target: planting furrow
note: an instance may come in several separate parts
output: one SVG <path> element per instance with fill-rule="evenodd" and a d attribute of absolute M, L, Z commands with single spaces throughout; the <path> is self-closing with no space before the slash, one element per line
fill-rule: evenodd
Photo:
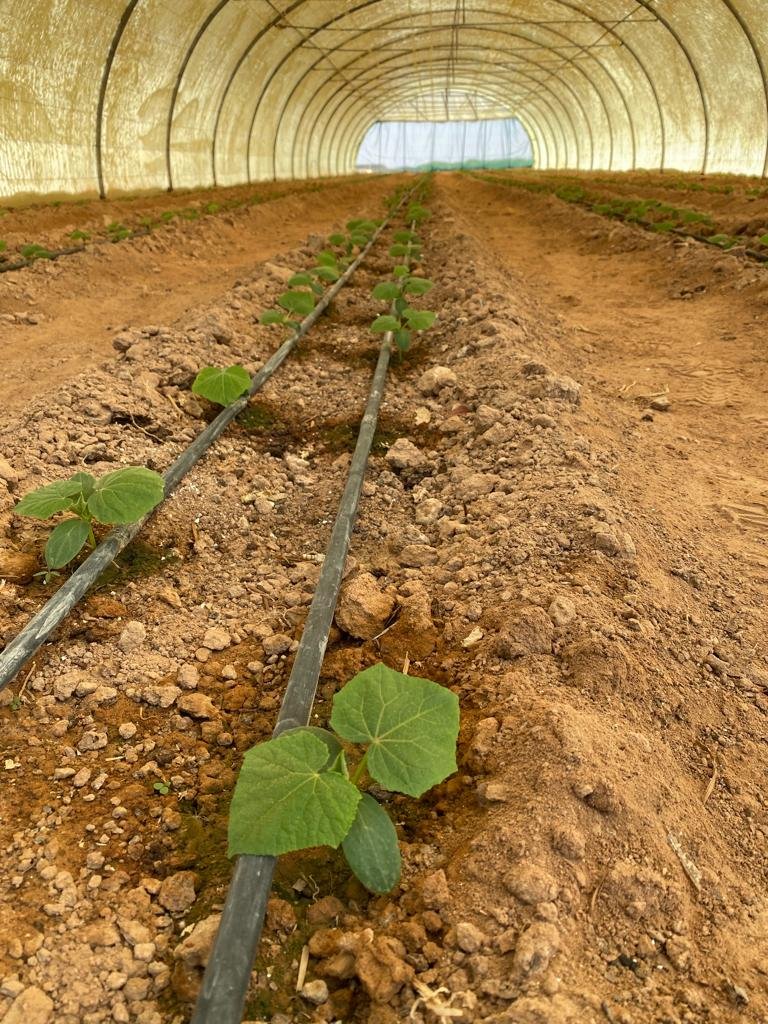
<path fill-rule="evenodd" d="M 24 663 L 35 654 L 106 569 L 139 533 L 149 517 L 145 515 L 136 522 L 113 529 L 67 581 L 0 654 L 0 691 L 13 680 Z M 221 434 L 246 407 L 249 401 L 264 385 L 279 368 L 298 343 L 314 325 L 360 266 L 387 225 L 386 219 L 376 230 L 351 263 L 296 327 L 291 335 L 253 376 L 246 394 L 228 404 L 179 456 L 163 476 L 164 499 L 168 497 Z"/>
<path fill-rule="evenodd" d="M 423 282 L 423 286 L 411 285 L 410 293 L 423 294 L 432 284 L 410 275 L 410 261 L 419 256 L 414 228 L 427 212 L 415 205 L 410 230 L 399 234 L 389 253 L 397 260 L 395 283 L 379 283 L 372 293 L 375 298 L 391 301 L 390 315 L 375 319 L 372 329 L 383 336 L 348 474 L 317 583 L 272 737 L 309 726 L 320 673 L 332 626 L 367 466 L 377 426 L 392 350 L 402 353 L 410 347 L 412 331 L 429 327 L 435 315 L 422 313 L 421 327 L 406 299 L 408 282 Z M 276 861 L 275 855 L 241 853 L 236 862 L 221 919 L 192 1019 L 195 1024 L 238 1024 L 242 1017 L 254 958 L 264 924 Z M 399 867 L 395 878 L 388 883 L 390 889 L 399 875 Z M 375 843 L 386 841 L 376 835 Z"/>

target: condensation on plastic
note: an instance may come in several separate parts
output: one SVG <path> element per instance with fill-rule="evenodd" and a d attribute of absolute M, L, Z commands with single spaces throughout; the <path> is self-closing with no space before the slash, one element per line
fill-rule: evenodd
<path fill-rule="evenodd" d="M 515 0 L 297 0 L 0 0 L 0 193 L 6 197 L 35 193 L 114 193 L 353 173 L 361 140 L 375 121 L 518 118 L 530 135 L 536 167 L 622 170 L 639 168 L 765 174 L 768 169 L 768 27 L 764 0 Z"/>

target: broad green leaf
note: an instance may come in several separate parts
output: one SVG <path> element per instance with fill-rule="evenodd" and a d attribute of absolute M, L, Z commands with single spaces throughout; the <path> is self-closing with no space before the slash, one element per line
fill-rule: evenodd
<path fill-rule="evenodd" d="M 287 291 L 278 298 L 278 304 L 282 307 L 290 312 L 302 317 L 306 316 L 314 310 L 315 301 L 314 296 L 308 292 L 298 291 Z"/>
<path fill-rule="evenodd" d="M 162 501 L 164 496 L 164 483 L 160 475 L 144 467 L 126 467 L 106 475 L 96 482 L 93 493 L 87 501 L 88 509 L 97 521 L 106 524 L 127 524 L 136 522 Z"/>
<path fill-rule="evenodd" d="M 283 323 L 285 320 L 285 316 L 280 310 L 267 310 L 260 315 L 259 322 L 266 325 L 279 324 Z"/>
<path fill-rule="evenodd" d="M 383 333 L 396 330 L 400 328 L 400 321 L 394 316 L 386 314 L 376 318 L 371 325 L 371 331 L 374 333 Z"/>
<path fill-rule="evenodd" d="M 247 371 L 240 365 L 234 365 L 225 368 L 205 367 L 198 374 L 190 389 L 195 393 L 221 406 L 228 406 L 250 390 L 251 378 Z"/>
<path fill-rule="evenodd" d="M 337 258 L 335 254 L 329 251 L 325 250 L 318 253 L 316 259 L 319 266 L 328 266 L 334 268 L 337 266 Z"/>
<path fill-rule="evenodd" d="M 329 746 L 307 729 L 295 729 L 252 748 L 247 752 L 238 778 L 230 809 L 229 832 L 229 855 L 243 854 L 274 855 L 320 845 L 339 846 L 351 828 L 361 797 L 360 791 L 341 774 L 328 770 Z"/>
<path fill-rule="evenodd" d="M 342 752 L 342 748 L 340 742 L 334 734 L 328 730 L 314 726 L 299 727 L 303 733 L 311 734 L 325 744 L 328 752 L 327 760 L 323 766 L 325 770 L 329 770 Z M 296 732 L 300 729 L 288 730 L 281 735 L 286 735 L 290 732 Z"/>
<path fill-rule="evenodd" d="M 396 265 L 393 270 L 393 275 L 397 278 L 401 278 L 407 276 L 409 273 L 408 267 L 404 265 Z"/>
<path fill-rule="evenodd" d="M 414 242 L 418 242 L 418 236 L 413 232 L 409 230 L 400 230 L 394 234 L 394 241 L 398 243 L 406 244 Z"/>
<path fill-rule="evenodd" d="M 408 308 L 403 311 L 404 316 L 412 330 L 421 331 L 428 329 L 433 325 L 436 319 L 436 313 L 429 311 Z"/>
<path fill-rule="evenodd" d="M 419 295 L 423 295 L 434 287 L 433 282 L 419 277 L 410 277 L 404 284 L 404 292 L 408 294 Z"/>
<path fill-rule="evenodd" d="M 393 257 L 398 257 L 407 256 L 410 251 L 410 247 L 407 245 L 398 243 L 391 246 L 389 250 L 389 255 Z"/>
<path fill-rule="evenodd" d="M 376 299 L 390 301 L 396 299 L 400 294 L 400 288 L 395 282 L 381 282 L 372 289 L 372 296 Z"/>
<path fill-rule="evenodd" d="M 338 246 L 343 246 L 346 241 L 346 235 L 339 233 L 335 233 L 330 235 L 328 240 L 331 245 Z"/>
<path fill-rule="evenodd" d="M 82 490 L 82 485 L 80 481 L 73 478 L 69 480 L 56 482 L 38 489 L 23 497 L 13 510 L 15 514 L 33 517 L 40 519 L 46 519 L 58 512 L 69 510 Z"/>
<path fill-rule="evenodd" d="M 313 273 L 319 278 L 325 281 L 332 282 L 336 281 L 340 277 L 340 273 L 335 267 L 327 266 L 319 266 L 313 269 Z"/>
<path fill-rule="evenodd" d="M 407 329 L 400 329 L 393 332 L 393 339 L 398 349 L 401 353 L 407 351 L 410 347 L 412 335 L 411 331 Z"/>
<path fill-rule="evenodd" d="M 293 275 L 288 282 L 289 286 L 293 288 L 303 286 L 310 286 L 314 283 L 311 277 L 307 272 L 302 272 Z"/>
<path fill-rule="evenodd" d="M 408 301 L 402 297 L 398 297 L 394 302 L 394 314 L 401 318 L 404 312 L 409 306 Z"/>
<path fill-rule="evenodd" d="M 387 812 L 368 794 L 363 794 L 357 810 L 357 815 L 350 831 L 342 844 L 344 854 L 355 875 L 369 891 L 382 894 L 391 891 L 400 879 L 401 859 L 396 830 Z"/>
<path fill-rule="evenodd" d="M 77 485 L 82 496 L 87 499 L 93 491 L 96 481 L 92 475 L 86 472 L 78 472 L 71 477 L 69 482 L 73 485 Z"/>
<path fill-rule="evenodd" d="M 404 675 L 380 663 L 356 675 L 334 698 L 330 725 L 337 734 L 348 741 L 367 745 L 367 768 L 371 776 L 384 788 L 417 797 L 457 770 L 455 754 L 459 725 L 458 697 L 449 690 L 429 680 Z"/>
<path fill-rule="evenodd" d="M 45 548 L 44 555 L 47 567 L 51 569 L 59 569 L 68 564 L 78 553 L 86 542 L 90 534 L 90 524 L 82 519 L 76 518 L 67 520 L 57 525 L 50 535 Z"/>

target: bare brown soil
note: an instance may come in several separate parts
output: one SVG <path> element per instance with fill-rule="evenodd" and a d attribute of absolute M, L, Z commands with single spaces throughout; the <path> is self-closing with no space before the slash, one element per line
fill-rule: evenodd
<path fill-rule="evenodd" d="M 304 1021 L 543 1024 L 763 1024 L 768 1014 L 766 862 L 768 496 L 765 328 L 768 270 L 740 258 L 603 219 L 557 200 L 451 175 L 436 178 L 422 269 L 438 283 L 429 298 L 440 322 L 392 372 L 346 579 L 368 572 L 397 602 L 397 618 L 377 640 L 361 641 L 335 629 L 321 678 L 316 722 L 324 723 L 333 693 L 358 669 L 380 659 L 452 686 L 463 702 L 459 773 L 421 802 L 391 799 L 404 851 L 403 883 L 390 897 L 368 898 L 334 852 L 309 851 L 282 859 L 248 1003 L 248 1019 L 283 1024 Z M 369 289 L 389 268 L 384 245 L 306 343 L 151 523 L 142 552 L 90 598 L 17 683 L 0 712 L 0 840 L 7 868 L 0 889 L 0 1018 L 19 992 L 40 988 L 59 1024 L 186 1022 L 230 871 L 224 855 L 227 804 L 242 753 L 271 730 L 339 497 L 374 358 Z M 45 531 L 10 512 L 19 493 L 84 465 L 99 473 L 125 461 L 164 468 L 209 415 L 187 392 L 196 367 L 222 359 L 257 367 L 276 341 L 254 318 L 278 293 L 280 269 L 260 264 L 202 292 L 175 322 L 125 303 L 127 351 L 35 398 L 4 423 L 0 629 L 8 639 L 45 599 L 40 584 L 30 583 Z M 338 187 L 329 221 L 365 211 L 385 188 L 374 182 Z M 306 980 L 326 982 L 328 994 L 317 1006 L 294 991 L 303 944 L 311 953 Z M 36 293 L 54 318 L 66 307 L 56 278 L 40 277 Z M 399 436 L 420 449 L 409 469 L 386 454 Z M 173 299 L 181 311 L 187 271 L 176 254 Z M 306 264 L 311 246 L 280 253 L 280 267 Z M 88 289 L 103 287 L 105 266 L 91 262 Z M 452 371 L 438 387 L 424 373 L 437 365 Z M 247 236 L 242 266 L 261 249 Z"/>
<path fill-rule="evenodd" d="M 158 217 L 161 212 L 260 195 L 266 202 L 204 216 L 194 221 L 175 221 L 155 227 L 150 236 L 97 245 L 54 262 L 39 260 L 27 268 L 0 274 L 0 356 L 4 369 L 0 390 L 0 401 L 6 410 L 19 410 L 23 403 L 93 365 L 112 351 L 112 337 L 123 329 L 154 323 L 170 323 L 196 302 L 213 299 L 259 261 L 282 254 L 314 233 L 326 235 L 346 211 L 371 209 L 378 216 L 381 212 L 380 198 L 390 189 L 387 179 L 282 184 L 184 194 L 12 210 L 0 221 L 0 236 L 12 243 L 33 241 L 52 248 L 69 244 L 65 234 L 77 226 L 93 232 L 115 220 L 134 228 L 142 216 Z"/>

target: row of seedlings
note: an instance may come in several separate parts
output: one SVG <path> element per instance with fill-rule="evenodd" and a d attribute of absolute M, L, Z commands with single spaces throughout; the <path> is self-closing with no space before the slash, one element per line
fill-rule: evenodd
<path fill-rule="evenodd" d="M 252 379 L 243 366 L 203 367 L 193 383 L 193 392 L 224 407 L 163 475 L 143 466 L 127 466 L 96 479 L 88 472 L 78 472 L 69 479 L 52 483 L 27 494 L 15 507 L 16 514 L 42 520 L 68 516 L 53 528 L 44 550 L 45 567 L 39 574 L 48 585 L 89 546 L 93 551 L 0 654 L 0 690 L 9 684 L 114 560 L 137 535 L 151 514 L 158 508 L 291 353 L 360 266 L 390 219 L 384 221 L 354 220 L 347 225 L 347 234 L 334 235 L 330 244 L 339 251 L 332 268 L 322 253 L 316 266 L 293 277 L 288 289 L 278 299 L 279 310 L 263 317 L 264 322 L 281 324 L 290 328 L 289 335 Z M 114 527 L 96 544 L 101 527 Z M 394 211 L 403 198 L 398 193 L 390 204 Z M 311 282 L 309 289 L 302 287 L 305 279 Z"/>
<path fill-rule="evenodd" d="M 193 1017 L 193 1024 L 237 1024 L 241 1021 L 278 855 L 316 847 L 341 848 L 351 870 L 367 890 L 375 894 L 389 893 L 399 883 L 401 862 L 397 831 L 384 805 L 390 794 L 398 793 L 417 798 L 455 772 L 459 721 L 458 699 L 450 689 L 379 662 L 357 674 L 334 695 L 327 726 L 310 725 L 316 689 L 333 618 L 392 351 L 403 357 L 418 333 L 432 327 L 437 313 L 413 307 L 410 300 L 428 293 L 433 283 L 410 272 L 411 260 L 420 258 L 421 244 L 415 228 L 429 213 L 416 199 L 406 210 L 410 227 L 397 231 L 389 251 L 394 263 L 390 279 L 375 284 L 372 298 L 389 303 L 389 311 L 375 318 L 370 331 L 382 335 L 379 356 L 346 483 L 316 589 L 272 736 L 246 752 L 232 799 L 229 820 L 229 855 L 237 858 L 222 915 Z"/>

